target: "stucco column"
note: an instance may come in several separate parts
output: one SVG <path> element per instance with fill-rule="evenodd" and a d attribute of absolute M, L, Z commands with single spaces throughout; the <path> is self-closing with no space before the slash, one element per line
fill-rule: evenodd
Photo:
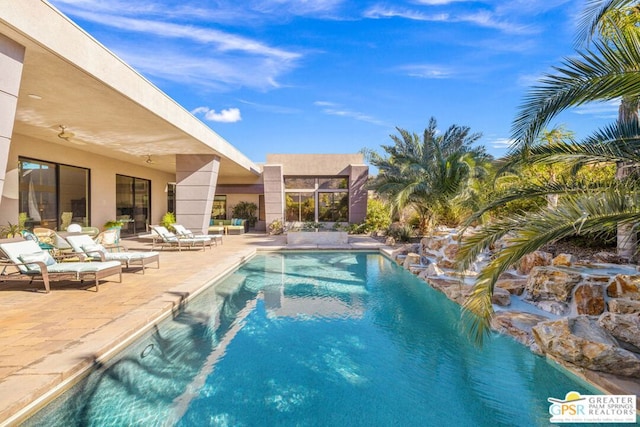
<path fill-rule="evenodd" d="M 0 149 L 0 194 L 3 194 L 9 151 L 15 118 L 25 51 L 25 48 L 12 40 L 0 34 Z M 17 219 L 17 210 L 14 217 Z"/>
<path fill-rule="evenodd" d="M 264 195 L 265 199 L 265 220 L 267 227 L 275 220 L 280 220 L 284 222 L 284 191 L 283 170 L 282 165 L 271 164 L 273 165 L 264 165 L 263 170 Z"/>
<path fill-rule="evenodd" d="M 176 221 L 196 233 L 207 233 L 208 229 L 219 170 L 220 157 L 213 155 L 176 155 Z"/>
<path fill-rule="evenodd" d="M 360 223 L 366 219 L 368 191 L 366 187 L 368 178 L 368 165 L 350 165 L 349 180 L 349 223 Z"/>

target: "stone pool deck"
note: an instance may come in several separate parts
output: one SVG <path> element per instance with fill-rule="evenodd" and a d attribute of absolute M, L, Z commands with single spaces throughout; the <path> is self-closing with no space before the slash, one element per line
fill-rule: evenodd
<path fill-rule="evenodd" d="M 223 244 L 204 250 L 161 250 L 159 270 L 153 264 L 146 269 L 144 276 L 139 268 L 124 272 L 122 284 L 117 282 L 117 275 L 110 281 L 102 281 L 98 292 L 77 282 L 51 283 L 51 294 L 45 294 L 42 283 L 17 282 L 0 284 L 0 417 L 0 425 L 12 425 L 18 423 L 26 413 L 35 409 L 56 390 L 80 375 L 98 359 L 107 358 L 134 339 L 142 329 L 155 323 L 180 307 L 186 298 L 198 293 L 212 281 L 223 276 L 259 251 L 285 249 L 286 237 L 250 234 L 225 236 Z M 310 245 L 286 249 L 379 249 L 380 243 L 367 237 L 353 237 L 348 244 L 337 247 Z M 151 250 L 151 239 L 124 239 L 122 244 L 131 250 Z"/>

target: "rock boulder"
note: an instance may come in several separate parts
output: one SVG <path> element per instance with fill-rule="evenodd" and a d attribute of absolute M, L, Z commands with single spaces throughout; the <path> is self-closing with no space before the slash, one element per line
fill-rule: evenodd
<path fill-rule="evenodd" d="M 552 254 L 547 252 L 540 251 L 536 251 L 526 255 L 518 262 L 517 269 L 518 273 L 523 274 L 529 274 L 534 267 L 539 266 L 547 266 L 551 264 L 552 258 Z"/>
<path fill-rule="evenodd" d="M 583 284 L 576 287 L 574 296 L 577 314 L 582 315 L 601 315 L 605 310 L 604 292 L 602 286 L 591 284 Z"/>
<path fill-rule="evenodd" d="M 614 337 L 598 324 L 597 320 L 584 316 L 573 317 L 540 323 L 532 328 L 533 335 L 537 344 L 544 353 L 557 359 L 587 369 L 636 378 L 640 378 L 640 356 L 618 346 Z"/>
<path fill-rule="evenodd" d="M 607 296 L 614 298 L 628 298 L 634 300 L 640 300 L 640 275 L 631 275 L 617 274 L 607 288 Z"/>
<path fill-rule="evenodd" d="M 601 315 L 598 320 L 599 325 L 611 333 L 614 337 L 623 342 L 629 344 L 632 348 L 626 347 L 636 353 L 640 352 L 640 313 L 628 314 L 621 314 L 606 312 Z"/>
<path fill-rule="evenodd" d="M 625 298 L 617 298 L 611 299 L 607 302 L 609 312 L 624 314 L 640 313 L 640 301 L 632 300 Z"/>
<path fill-rule="evenodd" d="M 576 271 L 561 267 L 535 267 L 531 272 L 528 278 L 526 286 L 527 293 L 525 300 L 532 302 L 539 307 L 549 311 L 548 307 L 555 306 L 566 306 L 570 299 L 574 288 L 582 279 L 582 275 Z M 560 313 L 556 310 L 552 310 L 557 314 L 563 314 L 565 310 L 563 308 Z"/>

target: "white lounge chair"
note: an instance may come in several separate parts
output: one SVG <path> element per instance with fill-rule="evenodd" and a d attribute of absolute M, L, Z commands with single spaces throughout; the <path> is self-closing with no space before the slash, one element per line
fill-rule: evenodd
<path fill-rule="evenodd" d="M 74 252 L 84 254 L 93 260 L 104 261 L 119 261 L 128 268 L 133 264 L 139 264 L 142 268 L 143 275 L 147 264 L 156 263 L 159 269 L 159 253 L 154 251 L 145 252 L 137 251 L 127 251 L 125 247 L 119 246 L 116 248 L 106 248 L 102 245 L 94 241 L 89 235 L 71 235 L 67 236 L 67 240 L 71 246 Z M 118 252 L 111 252 L 115 249 Z"/>
<path fill-rule="evenodd" d="M 195 234 L 190 230 L 186 228 L 180 224 L 171 224 L 174 230 L 176 235 L 181 238 L 206 239 L 210 240 L 217 245 L 219 241 L 222 245 L 222 240 L 223 234 L 198 234 L 200 235 Z"/>
<path fill-rule="evenodd" d="M 181 251 L 184 247 L 189 249 L 200 246 L 204 249 L 208 245 L 211 249 L 212 243 L 211 239 L 200 239 L 196 238 L 180 237 L 173 233 L 168 231 L 166 227 L 153 225 L 149 227 L 152 229 L 153 245 L 154 249 L 159 242 L 161 249 L 168 247 L 178 248 Z"/>
<path fill-rule="evenodd" d="M 58 263 L 48 252 L 41 249 L 35 241 L 29 240 L 0 243 L 0 249 L 8 257 L 0 262 L 3 268 L 0 277 L 0 281 L 29 280 L 31 284 L 34 280 L 43 280 L 46 293 L 50 293 L 50 280 L 78 280 L 83 281 L 89 278 L 95 280 L 96 291 L 98 291 L 99 281 L 107 277 L 118 274 L 120 283 L 122 279 L 122 267 L 119 261 L 95 262 L 66 262 Z"/>

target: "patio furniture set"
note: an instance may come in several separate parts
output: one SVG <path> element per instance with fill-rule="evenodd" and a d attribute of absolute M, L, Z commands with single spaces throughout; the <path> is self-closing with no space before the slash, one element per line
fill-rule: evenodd
<path fill-rule="evenodd" d="M 222 243 L 222 235 L 197 235 L 177 224 L 173 224 L 176 234 L 170 232 L 164 227 L 152 226 L 153 236 L 153 246 L 151 251 L 128 251 L 125 247 L 111 243 L 109 238 L 99 235 L 94 239 L 89 234 L 69 233 L 64 237 L 52 230 L 39 229 L 39 234 L 24 230 L 21 237 L 0 240 L 0 282 L 28 280 L 30 284 L 42 280 L 46 294 L 50 292 L 50 281 L 76 280 L 81 282 L 92 281 L 98 292 L 100 280 L 116 275 L 121 283 L 123 268 L 140 267 L 143 275 L 147 265 L 156 263 L 156 268 L 160 268 L 159 252 L 153 250 L 158 243 L 163 250 L 165 247 L 182 249 L 203 248 Z"/>

